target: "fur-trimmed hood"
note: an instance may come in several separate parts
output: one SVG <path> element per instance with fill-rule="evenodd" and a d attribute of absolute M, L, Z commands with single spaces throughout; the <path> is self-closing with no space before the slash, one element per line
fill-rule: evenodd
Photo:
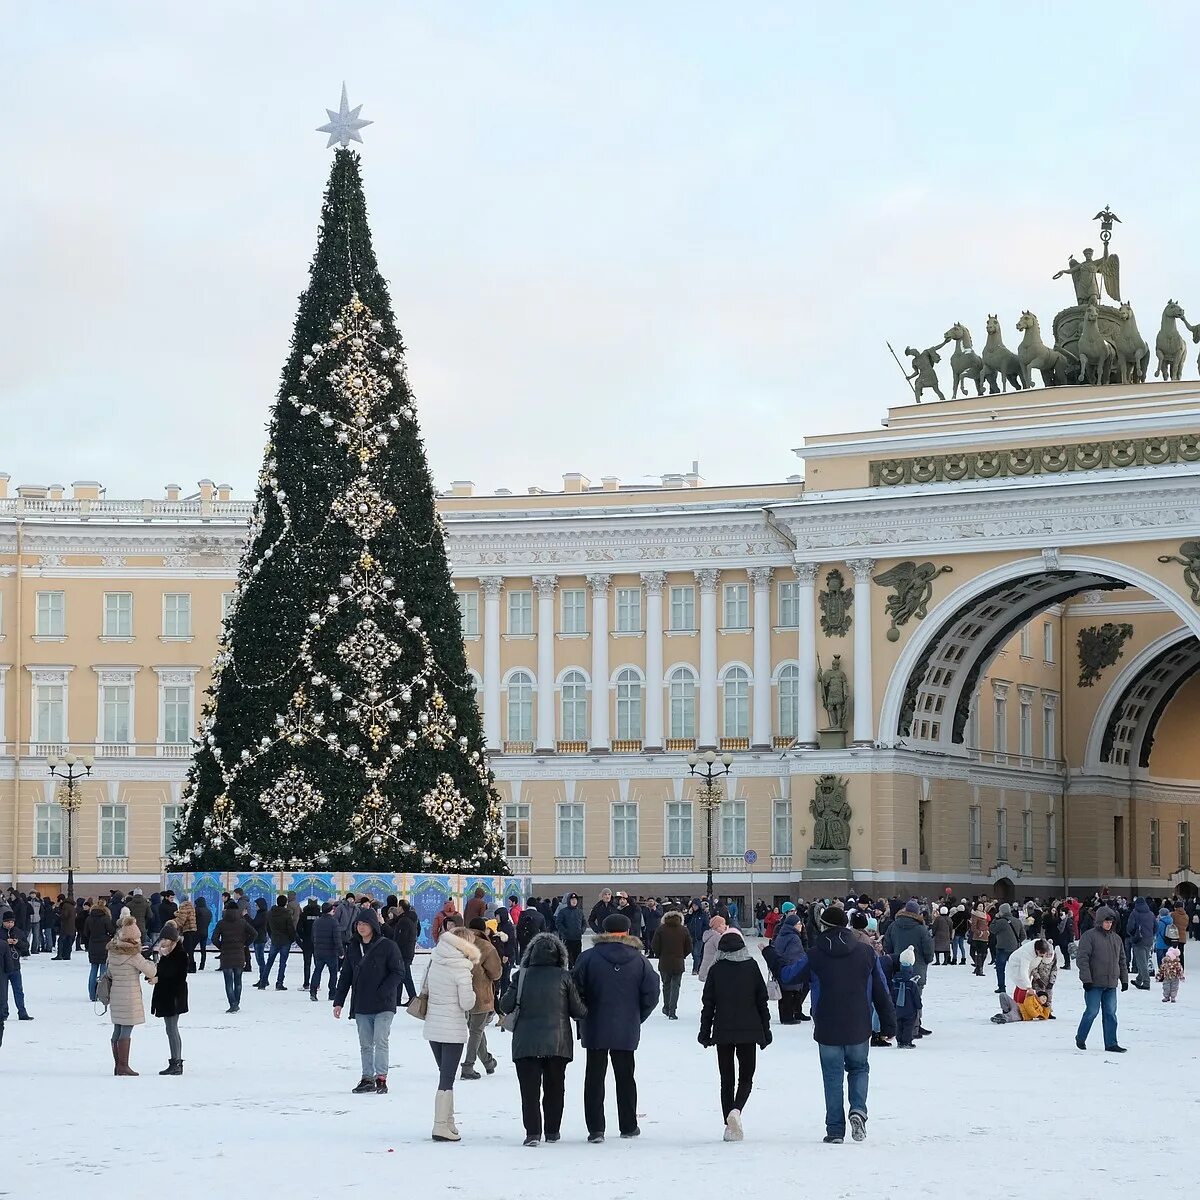
<path fill-rule="evenodd" d="M 641 939 L 627 933 L 606 933 L 598 935 L 594 938 L 593 945 L 597 946 L 607 944 L 613 944 L 624 945 L 636 949 L 641 952 L 643 948 L 643 943 Z"/>
<path fill-rule="evenodd" d="M 554 966 L 567 969 L 569 961 L 569 956 L 565 943 L 553 932 L 543 932 L 536 935 L 529 943 L 521 960 L 521 966 Z"/>
<path fill-rule="evenodd" d="M 433 958 L 445 961 L 452 959 L 455 954 L 460 954 L 468 959 L 472 966 L 477 965 L 482 956 L 481 951 L 472 939 L 459 936 L 456 931 L 448 930 L 441 935 L 432 953 Z"/>
<path fill-rule="evenodd" d="M 682 913 L 677 910 L 669 910 L 664 913 L 662 920 L 662 925 L 682 925 L 684 919 Z"/>

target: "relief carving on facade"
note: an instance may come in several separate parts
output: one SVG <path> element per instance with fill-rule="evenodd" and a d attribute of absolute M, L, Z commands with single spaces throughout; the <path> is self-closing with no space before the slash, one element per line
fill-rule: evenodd
<path fill-rule="evenodd" d="M 1123 656 L 1123 644 L 1133 635 L 1133 626 L 1128 623 L 1107 622 L 1100 626 L 1080 629 L 1077 639 L 1077 645 L 1080 669 L 1078 683 L 1080 687 L 1091 687 L 1097 682 L 1104 669 L 1113 665 Z"/>

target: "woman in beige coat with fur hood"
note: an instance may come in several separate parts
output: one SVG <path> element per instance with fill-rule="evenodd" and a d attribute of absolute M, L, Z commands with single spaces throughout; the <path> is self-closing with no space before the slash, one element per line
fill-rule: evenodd
<path fill-rule="evenodd" d="M 115 1076 L 137 1076 L 129 1065 L 131 1038 L 134 1026 L 146 1023 L 141 988 L 141 976 L 151 983 L 156 981 L 155 967 L 142 956 L 140 927 L 132 916 L 124 916 L 119 920 L 116 935 L 108 946 L 107 969 L 110 985 L 109 1012 L 114 1027 L 111 1039 Z"/>
<path fill-rule="evenodd" d="M 459 1064 L 469 1035 L 467 1015 L 477 1005 L 472 968 L 481 961 L 481 951 L 466 930 L 450 922 L 461 918 L 452 914 L 431 955 L 422 990 L 429 999 L 423 1030 L 439 1068 L 439 1082 L 435 1102 L 435 1118 L 432 1137 L 439 1141 L 460 1141 L 460 1135 L 454 1120 L 453 1087 Z"/>

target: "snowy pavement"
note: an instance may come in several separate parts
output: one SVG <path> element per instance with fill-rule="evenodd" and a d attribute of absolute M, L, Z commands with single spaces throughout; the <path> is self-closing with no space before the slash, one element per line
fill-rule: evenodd
<path fill-rule="evenodd" d="M 108 1043 L 111 1026 L 86 1000 L 87 955 L 76 954 L 68 964 L 38 956 L 23 963 L 31 1023 L 8 1022 L 0 1063 L 11 1131 L 0 1196 L 101 1194 L 103 1187 L 141 1180 L 136 1192 L 180 1199 L 244 1195 L 457 1195 L 509 1200 L 558 1196 L 660 1198 L 664 1186 L 684 1184 L 692 1200 L 779 1189 L 812 1197 L 928 1198 L 1036 1194 L 1095 1198 L 1143 1194 L 1182 1165 L 1154 1151 L 1165 1110 L 1175 1131 L 1192 1127 L 1192 1088 L 1200 1047 L 1191 982 L 1183 985 L 1178 1004 L 1162 1005 L 1159 988 L 1119 996 L 1120 1039 L 1129 1054 L 1105 1054 L 1098 1019 L 1084 1054 L 1073 1046 L 1082 997 L 1074 972 L 1059 973 L 1056 1022 L 993 1026 L 995 974 L 975 979 L 969 967 L 934 968 L 926 995 L 926 1025 L 935 1032 L 912 1052 L 872 1050 L 868 1141 L 823 1146 L 823 1099 L 811 1025 L 775 1029 L 775 1043 L 761 1056 L 743 1144 L 722 1143 L 715 1052 L 697 1045 L 699 984 L 686 978 L 676 1023 L 656 1014 L 646 1023 L 637 1062 L 641 1139 L 618 1140 L 610 1081 L 608 1142 L 587 1146 L 582 1115 L 582 1051 L 569 1070 L 562 1142 L 523 1149 L 518 1092 L 506 1035 L 488 1030 L 500 1067 L 494 1076 L 455 1086 L 460 1145 L 431 1142 L 435 1067 L 416 1020 L 398 1012 L 391 1039 L 390 1095 L 352 1096 L 359 1065 L 355 1027 L 301 991 L 298 955 L 289 962 L 289 992 L 244 990 L 242 1012 L 228 1017 L 220 974 L 212 969 L 192 977 L 189 1014 L 181 1021 L 186 1075 L 160 1078 L 168 1053 L 162 1022 L 150 1017 L 134 1034 L 131 1062 L 141 1078 L 115 1079 Z M 28 1137 L 21 1102 L 36 1104 L 42 1134 Z"/>

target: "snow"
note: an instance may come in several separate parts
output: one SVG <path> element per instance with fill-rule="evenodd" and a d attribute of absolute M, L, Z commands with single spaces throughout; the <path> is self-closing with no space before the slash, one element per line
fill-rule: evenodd
<path fill-rule="evenodd" d="M 686 977 L 677 1022 L 656 1013 L 645 1025 L 637 1061 L 641 1139 L 618 1140 L 610 1078 L 607 1142 L 587 1146 L 582 1115 L 583 1051 L 569 1068 L 562 1142 L 523 1149 L 518 1091 L 505 1034 L 489 1030 L 498 1073 L 455 1086 L 460 1145 L 431 1142 L 435 1069 L 418 1021 L 398 1012 L 391 1039 L 390 1095 L 352 1096 L 360 1067 L 354 1026 L 300 989 L 300 956 L 289 960 L 287 993 L 253 990 L 246 975 L 241 1013 L 228 1016 L 220 974 L 212 968 L 191 977 L 190 1012 L 181 1022 L 186 1075 L 160 1078 L 168 1053 L 162 1022 L 151 1018 L 134 1032 L 131 1062 L 141 1078 L 113 1078 L 108 1042 L 112 1025 L 86 999 L 87 955 L 76 953 L 70 962 L 25 959 L 23 974 L 32 1023 L 8 1022 L 0 1061 L 10 1113 L 4 1195 L 97 1194 L 97 1185 L 133 1182 L 173 1200 L 248 1194 L 265 1186 L 278 1195 L 417 1195 L 484 1195 L 500 1200 L 555 1196 L 656 1198 L 671 1185 L 686 1184 L 691 1200 L 780 1190 L 817 1197 L 991 1197 L 1008 1194 L 1123 1196 L 1166 1168 L 1152 1136 L 1169 1104 L 1174 1131 L 1190 1128 L 1190 1092 L 1200 1046 L 1189 982 L 1175 1005 L 1162 1005 L 1159 987 L 1119 995 L 1121 1057 L 1103 1052 L 1099 1018 L 1083 1054 L 1073 1046 L 1083 996 L 1073 972 L 1060 972 L 1054 1023 L 993 1026 L 995 973 L 976 979 L 968 966 L 933 968 L 926 994 L 925 1024 L 935 1033 L 911 1052 L 872 1049 L 867 1143 L 823 1146 L 823 1095 L 810 1024 L 774 1029 L 775 1043 L 762 1054 L 740 1144 L 722 1143 L 715 1053 L 696 1044 L 700 984 Z M 37 1137 L 20 1111 L 21 1099 L 38 1105 Z"/>

